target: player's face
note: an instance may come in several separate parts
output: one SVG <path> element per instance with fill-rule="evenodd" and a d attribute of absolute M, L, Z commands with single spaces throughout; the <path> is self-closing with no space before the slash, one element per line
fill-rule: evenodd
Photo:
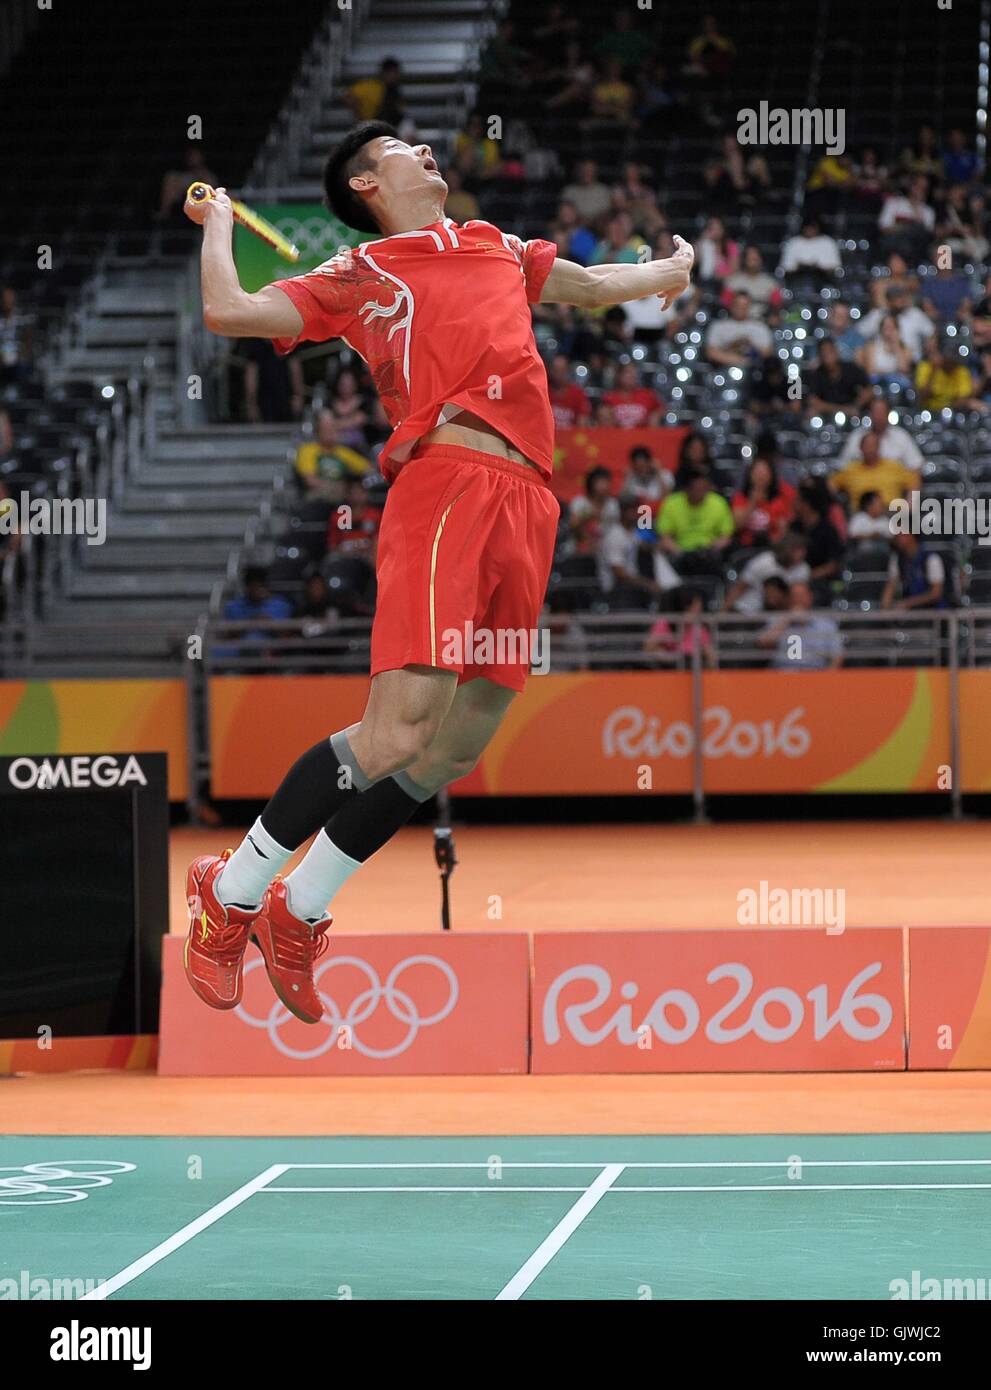
<path fill-rule="evenodd" d="M 447 185 L 440 172 L 429 145 L 421 144 L 413 146 L 392 137 L 380 137 L 372 142 L 371 152 L 375 162 L 374 177 L 380 195 L 386 203 L 427 187 L 433 187 L 441 193 L 446 192 Z"/>

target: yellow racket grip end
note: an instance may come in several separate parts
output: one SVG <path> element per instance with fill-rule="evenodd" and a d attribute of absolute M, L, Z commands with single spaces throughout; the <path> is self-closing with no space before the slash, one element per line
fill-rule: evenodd
<path fill-rule="evenodd" d="M 213 187 L 198 181 L 193 183 L 188 187 L 186 195 L 187 200 L 194 203 L 201 203 L 215 197 Z"/>

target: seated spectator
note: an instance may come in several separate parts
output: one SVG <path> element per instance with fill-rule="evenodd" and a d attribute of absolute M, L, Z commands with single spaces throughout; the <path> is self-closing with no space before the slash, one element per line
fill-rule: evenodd
<path fill-rule="evenodd" d="M 459 224 L 480 218 L 480 209 L 476 196 L 464 189 L 463 176 L 458 167 L 452 167 L 446 171 L 445 176 L 448 187 L 448 193 L 445 205 L 445 214 Z"/>
<path fill-rule="evenodd" d="M 983 293 L 973 310 L 971 321 L 971 329 L 975 346 L 979 349 L 991 344 L 991 272 L 984 281 Z"/>
<path fill-rule="evenodd" d="M 559 204 L 555 220 L 548 232 L 548 236 L 558 247 L 562 258 L 572 260 L 583 265 L 588 264 L 597 246 L 597 240 L 593 231 L 581 222 L 576 205 L 568 200 L 562 200 Z"/>
<path fill-rule="evenodd" d="M 215 184 L 215 177 L 207 162 L 199 141 L 189 141 L 184 155 L 182 167 L 168 170 L 163 176 L 160 191 L 159 203 L 155 216 L 156 221 L 162 222 L 174 217 L 177 223 L 181 220 L 182 209 L 189 184 L 198 181 L 211 185 Z"/>
<path fill-rule="evenodd" d="M 945 181 L 949 184 L 970 184 L 977 179 L 979 171 L 977 155 L 968 145 L 964 131 L 955 127 L 949 133 L 946 145 L 941 156 L 942 171 Z"/>
<path fill-rule="evenodd" d="M 935 234 L 938 243 L 947 246 L 955 260 L 977 262 L 987 261 L 991 245 L 986 234 L 986 218 L 984 197 L 965 185 L 954 185 L 947 189 L 937 207 L 937 224 Z"/>
<path fill-rule="evenodd" d="M 370 504 L 364 484 L 361 479 L 352 477 L 347 481 L 344 503 L 335 507 L 328 522 L 326 541 L 328 551 L 336 554 L 359 555 L 373 564 L 382 514 L 382 508 Z"/>
<path fill-rule="evenodd" d="M 887 190 L 889 181 L 889 171 L 880 161 L 877 150 L 871 146 L 863 148 L 858 159 L 853 160 L 852 169 L 854 179 L 853 190 L 862 203 L 880 205 Z"/>
<path fill-rule="evenodd" d="M 623 77 L 623 66 L 618 58 L 608 57 L 601 63 L 597 79 L 593 84 L 590 96 L 591 119 L 586 120 L 585 125 L 631 128 L 634 124 L 633 112 L 634 98 L 634 89 Z"/>
<path fill-rule="evenodd" d="M 852 508 L 857 509 L 865 492 L 878 491 L 886 508 L 896 498 L 904 497 L 919 487 L 919 473 L 892 458 L 885 458 L 881 452 L 880 436 L 872 431 L 866 431 L 860 442 L 860 458 L 849 462 L 829 479 L 829 486 L 835 491 L 845 493 Z"/>
<path fill-rule="evenodd" d="M 642 239 L 633 234 L 632 220 L 627 212 L 620 212 L 613 215 L 607 224 L 605 237 L 597 244 L 591 258 L 590 265 L 612 264 L 638 264 L 640 260 L 639 249 L 643 244 Z"/>
<path fill-rule="evenodd" d="M 881 609 L 913 610 L 920 608 L 946 608 L 948 604 L 946 569 L 941 555 L 922 544 L 917 536 L 909 532 L 892 535 L 893 552 L 889 565 L 888 578 L 881 600 Z"/>
<path fill-rule="evenodd" d="M 896 386 L 906 389 L 912 385 L 913 356 L 901 335 L 897 319 L 891 313 L 882 317 L 877 334 L 868 340 L 863 353 L 863 362 L 871 381 L 886 390 Z"/>
<path fill-rule="evenodd" d="M 595 53 L 605 59 L 616 59 L 623 68 L 636 68 L 649 61 L 655 52 L 655 42 L 650 32 L 634 25 L 633 15 L 629 10 L 620 8 L 612 15 L 612 27 L 596 42 Z"/>
<path fill-rule="evenodd" d="M 889 421 L 890 407 L 885 397 L 877 397 L 869 404 L 869 424 L 860 426 L 848 436 L 839 457 L 840 466 L 863 457 L 863 438 L 868 431 L 878 435 L 879 454 L 881 458 L 894 460 L 917 472 L 922 467 L 923 457 L 919 448 L 910 434 L 901 426 Z"/>
<path fill-rule="evenodd" d="M 721 573 L 726 550 L 734 534 L 733 516 L 726 499 L 712 489 L 711 481 L 707 473 L 697 470 L 691 474 L 684 489 L 672 492 L 661 505 L 655 525 L 662 549 L 680 574 Z"/>
<path fill-rule="evenodd" d="M 321 636 L 337 627 L 340 620 L 340 610 L 332 595 L 326 580 L 322 574 L 316 573 L 307 576 L 305 595 L 297 610 L 296 617 L 302 620 L 302 632 L 304 637 L 312 638 Z"/>
<path fill-rule="evenodd" d="M 744 293 L 738 293 L 733 296 L 728 317 L 711 324 L 706 335 L 705 350 L 707 359 L 715 365 L 747 367 L 768 357 L 773 350 L 773 338 L 766 324 L 752 317 L 750 296 Z"/>
<path fill-rule="evenodd" d="M 271 595 L 266 568 L 259 566 L 249 566 L 244 571 L 242 593 L 226 602 L 223 609 L 223 620 L 230 622 L 245 622 L 255 620 L 267 622 L 288 620 L 293 617 L 292 606 L 286 598 Z M 275 634 L 261 627 L 238 632 L 235 645 L 215 647 L 214 656 L 219 659 L 246 653 L 267 655 Z"/>
<path fill-rule="evenodd" d="M 847 154 L 830 154 L 824 152 L 815 164 L 806 186 L 807 190 L 806 207 L 810 212 L 832 212 L 837 208 L 841 194 L 855 188 L 855 178 L 851 157 Z"/>
<path fill-rule="evenodd" d="M 758 154 L 744 155 L 735 133 L 727 133 L 721 138 L 720 153 L 706 164 L 702 174 L 707 187 L 707 202 L 712 206 L 729 209 L 751 206 L 772 186 L 770 172 L 765 156 Z"/>
<path fill-rule="evenodd" d="M 914 302 L 913 292 L 907 283 L 893 283 L 889 282 L 885 293 L 886 313 L 896 319 L 900 337 L 909 351 L 912 363 L 917 362 L 923 355 L 927 345 L 935 330 L 935 324 Z M 860 331 L 868 341 L 879 334 L 885 314 L 885 310 L 875 308 L 861 320 Z"/>
<path fill-rule="evenodd" d="M 686 621 L 675 631 L 667 619 L 659 618 L 649 630 L 642 649 L 645 655 L 681 656 L 690 660 L 696 648 L 700 649 L 704 664 L 714 665 L 714 656 L 711 635 L 707 627 L 701 623 Z M 681 585 L 671 593 L 672 610 L 687 619 L 699 617 L 705 610 L 705 596 L 701 590 L 690 585 Z"/>
<path fill-rule="evenodd" d="M 619 368 L 613 389 L 606 392 L 603 397 L 603 403 L 609 407 L 616 425 L 622 428 L 639 428 L 659 425 L 665 408 L 664 403 L 654 391 L 641 384 L 639 370 L 635 363 L 627 363 Z"/>
<path fill-rule="evenodd" d="M 287 423 L 301 418 L 304 404 L 304 382 L 302 368 L 298 354 L 290 353 L 287 357 L 277 353 L 271 341 L 257 338 L 241 339 L 238 348 L 238 355 L 244 362 L 245 417 L 251 422 Z"/>
<path fill-rule="evenodd" d="M 465 130 L 457 135 L 454 146 L 454 166 L 461 175 L 467 187 L 476 187 L 480 183 L 498 176 L 501 170 L 500 144 L 486 133 L 482 115 L 477 111 L 469 116 Z"/>
<path fill-rule="evenodd" d="M 806 559 L 810 567 L 810 580 L 823 587 L 839 574 L 843 547 L 843 540 L 831 516 L 832 499 L 826 486 L 819 481 L 809 481 L 800 486 L 796 503 L 794 529 L 805 537 L 807 548 Z"/>
<path fill-rule="evenodd" d="M 740 268 L 726 279 L 721 297 L 724 307 L 728 307 L 734 294 L 739 292 L 746 293 L 750 298 L 754 315 L 763 319 L 771 307 L 778 308 L 782 302 L 782 293 L 777 281 L 765 268 L 761 251 L 755 246 L 747 246 L 744 251 Z"/>
<path fill-rule="evenodd" d="M 698 280 L 702 282 L 723 282 L 739 269 L 739 244 L 729 237 L 722 219 L 718 217 L 710 217 L 706 223 L 696 245 L 697 258 L 696 263 Z"/>
<path fill-rule="evenodd" d="M 23 311 L 19 304 L 17 292 L 12 285 L 6 284 L 0 290 L 0 386 L 17 384 L 29 378 L 32 369 L 33 349 L 33 316 Z"/>
<path fill-rule="evenodd" d="M 892 193 L 885 199 L 878 221 L 883 251 L 897 251 L 914 263 L 922 260 L 926 255 L 935 224 L 935 211 L 928 201 L 928 181 L 925 177 L 915 176 L 910 179 L 906 193 Z"/>
<path fill-rule="evenodd" d="M 639 502 L 649 505 L 654 513 L 674 486 L 674 478 L 671 472 L 661 466 L 649 449 L 643 446 L 637 446 L 630 451 L 630 467 L 623 481 L 621 490 L 624 494 L 635 497 Z"/>
<path fill-rule="evenodd" d="M 606 526 L 619 521 L 619 505 L 616 497 L 612 495 L 612 474 L 604 466 L 589 469 L 584 478 L 584 493 L 572 499 L 568 512 L 568 524 L 578 554 L 591 554 L 596 552 Z"/>
<path fill-rule="evenodd" d="M 639 561 L 640 552 L 648 542 L 649 533 L 645 534 L 639 525 L 641 504 L 632 495 L 625 495 L 618 500 L 618 519 L 605 526 L 598 552 L 599 583 L 603 593 L 609 597 L 612 605 L 635 608 L 646 607 L 650 600 L 663 592 L 657 577 L 649 577 L 642 572 Z"/>
<path fill-rule="evenodd" d="M 805 405 L 807 413 L 832 413 L 838 410 L 859 413 L 866 408 L 872 397 L 871 385 L 866 372 L 855 362 L 842 360 L 835 342 L 827 337 L 820 340 L 818 364 L 807 373 L 805 388 Z"/>
<path fill-rule="evenodd" d="M 939 342 L 934 338 L 926 359 L 918 364 L 915 373 L 915 385 L 918 405 L 922 408 L 934 412 L 950 409 L 962 410 L 983 408 L 983 404 L 976 396 L 975 383 L 972 373 L 961 357 L 958 349 L 949 342 Z"/>
<path fill-rule="evenodd" d="M 683 489 L 694 472 L 705 472 L 711 476 L 712 468 L 712 459 L 709 444 L 705 435 L 696 430 L 690 430 L 683 438 L 679 447 L 674 484 L 675 489 Z"/>
<path fill-rule="evenodd" d="M 300 445 L 296 453 L 295 470 L 298 481 L 308 495 L 332 502 L 342 501 L 346 482 L 352 477 L 360 477 L 371 470 L 371 462 L 360 453 L 339 443 L 337 423 L 333 412 L 322 408 L 317 418 L 316 438 Z"/>
<path fill-rule="evenodd" d="M 912 297 L 919 289 L 919 276 L 910 269 L 904 257 L 896 251 L 887 255 L 879 273 L 874 276 L 869 287 L 869 296 L 872 309 L 884 312 L 889 309 L 889 292 L 893 289 L 904 289 Z"/>
<path fill-rule="evenodd" d="M 532 80 L 533 56 L 518 41 L 516 21 L 511 18 L 503 18 L 499 23 L 496 32 L 489 40 L 482 52 L 479 63 L 479 72 L 483 86 L 494 85 L 500 89 L 509 88 L 525 88 Z"/>
<path fill-rule="evenodd" d="M 930 320 L 942 325 L 968 318 L 972 307 L 970 282 L 966 277 L 955 272 L 949 264 L 938 268 L 936 275 L 925 280 L 922 292 L 922 310 Z"/>
<path fill-rule="evenodd" d="M 748 465 L 741 490 L 733 495 L 731 506 L 737 531 L 736 541 L 743 546 L 775 544 L 787 529 L 794 512 L 796 490 L 791 484 L 780 479 L 774 461 L 767 458 L 757 457 Z"/>
<path fill-rule="evenodd" d="M 859 327 L 852 320 L 850 306 L 842 301 L 836 301 L 830 308 L 830 333 L 842 361 L 847 362 L 858 360 L 865 341 Z"/>
<path fill-rule="evenodd" d="M 566 186 L 561 194 L 562 201 L 570 202 L 575 206 L 582 221 L 588 224 L 593 223 L 609 211 L 611 200 L 611 194 L 607 185 L 599 180 L 596 160 L 586 158 L 579 161 L 576 167 L 576 178 L 574 182 Z"/>
<path fill-rule="evenodd" d="M 791 610 L 768 626 L 758 639 L 759 646 L 775 651 L 770 664 L 774 670 L 817 671 L 841 668 L 843 661 L 843 647 L 841 634 L 835 620 L 825 614 L 813 612 L 813 591 L 807 582 L 791 584 L 790 595 Z"/>
<path fill-rule="evenodd" d="M 357 375 L 349 369 L 343 369 L 338 375 L 330 394 L 329 407 L 335 419 L 339 437 L 342 443 L 361 452 L 369 448 L 366 430 L 370 422 L 370 412 L 367 404 L 359 389 Z"/>
<path fill-rule="evenodd" d="M 621 179 L 614 189 L 614 199 L 619 199 L 636 224 L 645 217 L 656 216 L 660 217 L 660 225 L 666 228 L 666 218 L 657 211 L 657 192 L 644 178 L 650 174 L 650 167 L 635 160 L 629 160 L 623 164 Z"/>
<path fill-rule="evenodd" d="M 749 559 L 740 571 L 738 577 L 729 588 L 724 601 L 724 610 L 742 613 L 758 613 L 766 606 L 766 586 L 772 580 L 779 580 L 787 596 L 786 586 L 798 581 L 808 581 L 811 572 L 807 559 L 807 542 L 805 537 L 797 531 L 788 531 L 773 549 L 767 549 Z"/>
<path fill-rule="evenodd" d="M 841 267 L 839 247 L 835 239 L 823 233 L 818 219 L 809 217 L 803 222 L 800 235 L 790 237 L 782 247 L 781 271 L 789 280 L 801 277 L 819 280 L 833 278 Z"/>
<path fill-rule="evenodd" d="M 902 169 L 909 175 L 922 176 L 929 180 L 942 178 L 943 168 L 937 145 L 935 129 L 927 124 L 920 127 L 916 138 L 912 145 L 905 148 L 902 152 L 900 161 Z"/>
<path fill-rule="evenodd" d="M 14 441 L 13 431 L 9 414 L 4 408 L 0 406 L 0 462 L 9 458 L 13 451 Z"/>
<path fill-rule="evenodd" d="M 791 424 L 789 418 L 800 414 L 802 408 L 800 379 L 796 376 L 789 377 L 785 362 L 774 354 L 766 358 L 755 367 L 749 382 L 748 411 L 753 424 L 765 424 L 780 419 L 782 424 Z"/>
<path fill-rule="evenodd" d="M 891 536 L 890 524 L 891 518 L 889 510 L 881 491 L 868 489 L 860 494 L 858 508 L 850 520 L 848 534 L 849 541 L 856 544 L 881 540 L 889 540 Z"/>
<path fill-rule="evenodd" d="M 548 372 L 549 396 L 552 410 L 557 428 L 569 428 L 587 425 L 591 418 L 591 404 L 585 391 L 572 380 L 570 360 L 564 355 L 559 353 L 552 358 Z"/>
<path fill-rule="evenodd" d="M 572 38 L 565 45 L 565 59 L 563 68 L 552 70 L 548 75 L 548 82 L 558 89 L 543 102 L 548 111 L 585 112 L 589 107 L 592 88 L 596 77 L 595 65 L 584 54 L 580 41 Z"/>
<path fill-rule="evenodd" d="M 790 586 L 787 581 L 777 575 L 773 575 L 763 583 L 763 602 L 761 612 L 785 612 L 790 606 Z"/>
<path fill-rule="evenodd" d="M 689 43 L 687 51 L 688 65 L 686 70 L 708 82 L 723 84 L 730 76 L 736 64 L 736 47 L 732 39 L 720 31 L 717 17 L 711 13 L 704 16 L 702 29 Z"/>
<path fill-rule="evenodd" d="M 381 63 L 377 75 L 361 79 L 350 86 L 346 95 L 346 101 L 357 121 L 380 120 L 397 127 L 402 123 L 404 111 L 401 89 L 401 66 L 395 58 L 387 57 Z"/>

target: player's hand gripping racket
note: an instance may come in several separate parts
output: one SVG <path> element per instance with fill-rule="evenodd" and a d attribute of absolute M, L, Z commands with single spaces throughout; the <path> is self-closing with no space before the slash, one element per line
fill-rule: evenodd
<path fill-rule="evenodd" d="M 275 249 L 279 255 L 292 262 L 299 261 L 301 251 L 268 221 L 239 201 L 230 199 L 234 219 Z M 197 182 L 190 185 L 187 191 L 187 200 L 195 204 L 201 204 L 215 197 L 215 191 L 211 186 L 201 182 Z"/>

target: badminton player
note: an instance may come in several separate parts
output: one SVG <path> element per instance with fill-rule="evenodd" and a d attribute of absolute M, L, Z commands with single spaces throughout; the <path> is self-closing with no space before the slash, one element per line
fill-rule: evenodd
<path fill-rule="evenodd" d="M 220 335 L 269 338 L 282 353 L 304 340 L 344 339 L 367 362 L 393 431 L 379 462 L 390 487 L 379 538 L 369 694 L 361 722 L 333 731 L 296 761 L 237 850 L 194 860 L 186 880 L 191 922 L 186 948 L 186 976 L 199 997 L 214 1008 L 233 1009 L 241 998 L 243 954 L 250 938 L 261 948 L 272 985 L 285 1006 L 304 1021 L 318 1022 L 323 1009 L 313 978 L 314 963 L 327 947 L 328 905 L 342 885 L 439 789 L 470 772 L 526 681 L 529 655 L 481 666 L 448 635 L 491 632 L 497 656 L 511 657 L 495 639 L 499 633 L 531 632 L 537 625 L 554 549 L 560 508 L 548 486 L 553 458 L 553 424 L 546 372 L 533 341 L 530 302 L 602 307 L 656 295 L 669 305 L 688 288 L 695 253 L 679 236 L 670 259 L 586 268 L 562 259 L 548 240 L 522 241 L 479 219 L 458 226 L 444 214 L 447 187 L 428 145 L 407 145 L 385 122 L 363 122 L 344 137 L 326 161 L 326 202 L 342 223 L 380 238 L 342 252 L 313 271 L 246 294 L 239 285 L 232 254 L 232 211 L 225 193 L 184 210 L 203 227 L 202 288 L 205 327 Z M 280 875 L 292 854 L 317 831 L 310 849 L 289 876 Z"/>

